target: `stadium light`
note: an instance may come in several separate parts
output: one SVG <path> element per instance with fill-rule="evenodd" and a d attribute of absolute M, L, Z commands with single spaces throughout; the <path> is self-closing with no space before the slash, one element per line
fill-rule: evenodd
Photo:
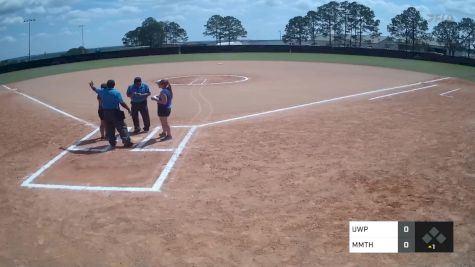
<path fill-rule="evenodd" d="M 84 25 L 79 25 L 78 27 L 82 28 L 81 29 L 81 33 L 82 47 L 84 47 L 84 36 L 83 32 L 84 28 Z"/>
<path fill-rule="evenodd" d="M 29 46 L 28 60 L 31 61 L 31 22 L 37 21 L 34 19 L 26 19 L 25 18 L 24 23 L 28 23 L 29 27 L 28 26 Z"/>

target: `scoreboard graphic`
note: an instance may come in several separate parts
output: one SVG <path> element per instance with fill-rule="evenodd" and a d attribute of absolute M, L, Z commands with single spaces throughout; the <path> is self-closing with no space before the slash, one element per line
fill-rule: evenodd
<path fill-rule="evenodd" d="M 453 252 L 453 222 L 437 222 L 405 221 L 350 221 L 349 226 L 349 253 L 402 253 L 425 252 L 429 253 L 446 252 Z"/>

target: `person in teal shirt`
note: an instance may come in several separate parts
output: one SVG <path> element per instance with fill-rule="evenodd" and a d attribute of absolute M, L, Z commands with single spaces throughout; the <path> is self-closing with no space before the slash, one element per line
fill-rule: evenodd
<path fill-rule="evenodd" d="M 117 130 L 120 136 L 125 147 L 132 147 L 133 143 L 131 142 L 127 127 L 125 123 L 125 117 L 120 109 L 119 105 L 125 108 L 130 114 L 131 110 L 123 100 L 121 94 L 115 87 L 115 80 L 109 80 L 106 84 L 106 88 L 96 89 L 92 80 L 89 84 L 92 90 L 95 91 L 100 98 L 103 112 L 103 116 L 105 124 L 106 129 L 106 133 L 109 143 L 113 149 L 116 145 L 115 129 Z"/>
<path fill-rule="evenodd" d="M 151 94 L 148 85 L 144 83 L 142 83 L 142 79 L 140 77 L 136 77 L 133 84 L 129 86 L 126 93 L 129 98 L 131 98 L 131 113 L 134 125 L 134 133 L 140 133 L 140 124 L 138 115 L 140 111 L 142 117 L 144 126 L 143 130 L 146 132 L 149 131 L 150 125 L 150 120 L 148 108 L 147 103 L 147 99 Z"/>

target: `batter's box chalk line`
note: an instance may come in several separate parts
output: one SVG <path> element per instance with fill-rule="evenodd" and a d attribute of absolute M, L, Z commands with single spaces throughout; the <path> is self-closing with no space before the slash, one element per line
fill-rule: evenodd
<path fill-rule="evenodd" d="M 173 152 L 170 158 L 160 174 L 160 176 L 156 178 L 152 187 L 125 187 L 103 186 L 74 185 L 62 184 L 52 184 L 34 183 L 35 180 L 70 152 L 79 151 L 78 145 L 82 142 L 86 141 L 98 132 L 100 128 L 97 128 L 82 138 L 74 144 L 70 146 L 48 162 L 42 166 L 35 172 L 31 175 L 25 178 L 24 182 L 20 185 L 23 187 L 31 188 L 52 189 L 86 191 L 105 191 L 128 192 L 160 192 L 162 186 L 168 177 L 176 162 L 188 143 L 198 126 L 181 126 L 176 128 L 188 128 L 189 130 L 176 149 L 146 149 L 142 148 L 153 136 L 157 134 L 161 127 L 157 127 L 151 132 L 139 143 L 130 151 L 141 152 Z M 94 150 L 90 149 L 85 151 L 93 152 Z"/>

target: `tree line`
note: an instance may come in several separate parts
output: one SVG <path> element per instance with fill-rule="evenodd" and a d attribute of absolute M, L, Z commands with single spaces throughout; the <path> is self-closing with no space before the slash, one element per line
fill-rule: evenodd
<path fill-rule="evenodd" d="M 356 46 L 361 47 L 363 42 L 363 36 L 377 37 L 381 35 L 379 31 L 380 20 L 376 19 L 374 11 L 370 8 L 357 2 L 352 2 L 346 1 L 340 2 L 332 1 L 317 7 L 316 11 L 311 10 L 304 16 L 297 16 L 290 19 L 285 28 L 285 33 L 282 40 L 287 43 L 296 43 L 300 45 L 305 41 L 311 41 L 312 46 L 316 44 L 316 39 L 317 35 L 322 35 L 327 38 L 329 46 Z M 471 47 L 475 45 L 475 21 L 470 18 L 463 18 L 459 23 L 449 20 L 445 20 L 437 24 L 431 33 L 428 32 L 428 21 L 422 17 L 419 11 L 413 7 L 409 7 L 400 14 L 391 19 L 391 23 L 387 26 L 387 30 L 395 40 L 404 43 L 414 51 L 417 45 L 420 45 L 434 39 L 445 46 L 449 55 L 454 55 L 457 49 L 462 48 L 466 50 L 469 57 L 471 52 Z"/>
<path fill-rule="evenodd" d="M 355 2 L 344 1 L 342 2 L 332 1 L 307 12 L 305 16 L 297 16 L 290 19 L 287 24 L 282 39 L 285 43 L 295 43 L 299 45 L 309 40 L 311 45 L 316 45 L 317 37 L 321 35 L 328 39 L 328 46 L 362 47 L 364 40 L 363 36 L 378 37 L 382 34 L 379 30 L 380 20 L 376 18 L 374 11 L 368 6 Z M 434 40 L 444 45 L 450 55 L 454 55 L 457 49 L 465 49 L 469 57 L 475 42 L 475 21 L 470 18 L 464 18 L 459 22 L 444 20 L 434 27 L 432 32 L 428 33 L 428 22 L 415 7 L 409 7 L 400 14 L 396 15 L 387 26 L 387 30 L 396 42 L 403 43 L 414 51 L 418 45 L 424 45 L 427 41 Z M 140 27 L 126 33 L 122 39 L 124 46 L 145 46 L 156 47 L 183 42 L 188 40 L 186 31 L 176 22 L 158 21 L 150 17 L 145 20 Z M 241 37 L 246 37 L 247 33 L 240 20 L 232 16 L 212 15 L 205 24 L 203 35 L 215 38 L 217 45 L 225 42 L 229 44 Z"/>

